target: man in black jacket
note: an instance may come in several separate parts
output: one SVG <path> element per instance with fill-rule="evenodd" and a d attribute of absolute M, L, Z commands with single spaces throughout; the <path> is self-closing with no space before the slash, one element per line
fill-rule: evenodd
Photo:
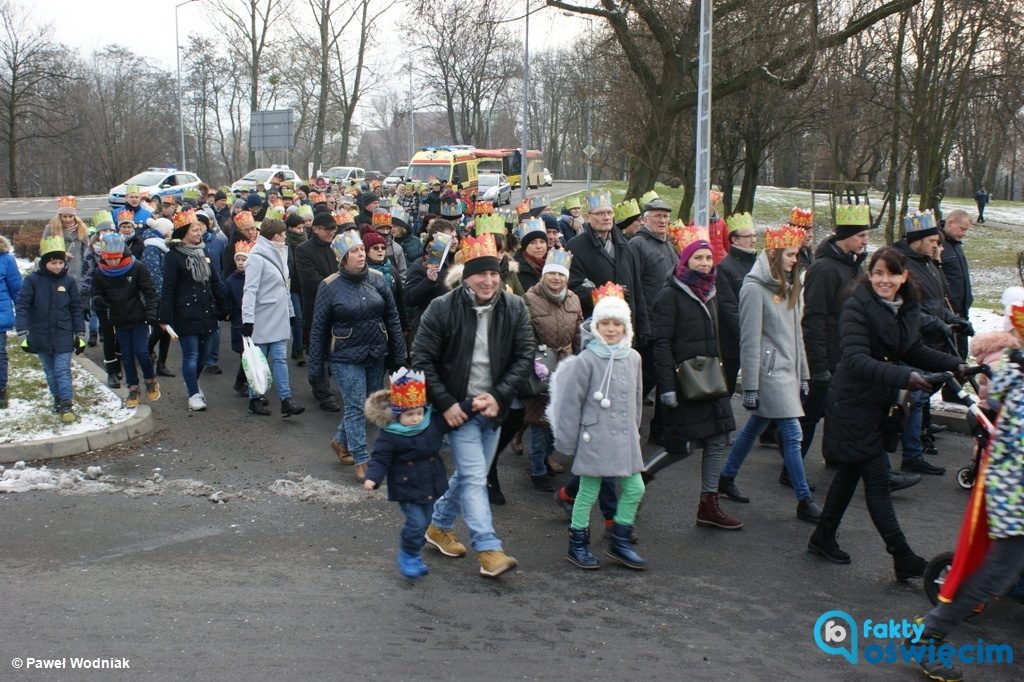
<path fill-rule="evenodd" d="M 300 244 L 294 251 L 295 267 L 301 290 L 303 335 L 307 345 L 313 316 L 313 312 L 317 291 L 322 280 L 338 271 L 338 260 L 330 246 L 337 227 L 333 216 L 328 212 L 320 212 L 313 218 L 312 237 Z M 312 391 L 322 410 L 332 412 L 339 412 L 341 407 L 329 387 L 329 375 L 310 379 Z M 342 461 L 347 464 L 352 462 Z"/>
<path fill-rule="evenodd" d="M 731 215 L 727 221 L 729 231 L 730 249 L 728 253 L 717 266 L 716 283 L 716 294 L 720 319 L 720 337 L 723 365 L 728 389 L 731 395 L 735 390 L 740 363 L 740 335 L 738 297 L 744 278 L 753 266 L 757 257 L 756 244 L 756 233 L 749 213 Z"/>
<path fill-rule="evenodd" d="M 463 271 L 463 285 L 432 301 L 424 312 L 412 346 L 413 366 L 425 372 L 429 400 L 452 430 L 448 436 L 455 467 L 447 492 L 437 500 L 425 539 L 447 556 L 464 556 L 466 549 L 455 537 L 452 529 L 460 511 L 470 532 L 471 546 L 479 554 L 480 574 L 492 578 L 518 565 L 515 559 L 503 553 L 501 541 L 494 531 L 487 491 L 487 473 L 496 453 L 501 424 L 512 402 L 533 369 L 535 342 L 529 315 L 522 299 L 502 290 L 497 252 L 492 235 L 464 241 L 462 251 L 467 257 Z M 459 404 L 472 397 L 473 412 L 466 414 Z"/>
<path fill-rule="evenodd" d="M 945 243 L 941 258 L 942 270 L 949 288 L 950 303 L 955 314 L 963 321 L 962 332 L 957 334 L 957 350 L 961 358 L 966 358 L 968 353 L 968 337 L 973 335 L 974 331 L 969 322 L 970 307 L 974 303 L 968 262 L 964 253 L 962 241 L 973 224 L 967 211 L 956 209 L 948 213 L 943 231 L 945 236 Z"/>
<path fill-rule="evenodd" d="M 573 254 L 568 285 L 580 299 L 584 316 L 589 317 L 593 311 L 592 291 L 608 282 L 614 282 L 625 288 L 627 302 L 633 315 L 633 324 L 636 331 L 635 346 L 643 348 L 650 336 L 651 328 L 636 260 L 624 236 L 614 228 L 614 217 L 610 193 L 606 191 L 594 191 L 587 195 L 587 222 L 580 234 L 570 240 L 567 247 Z"/>

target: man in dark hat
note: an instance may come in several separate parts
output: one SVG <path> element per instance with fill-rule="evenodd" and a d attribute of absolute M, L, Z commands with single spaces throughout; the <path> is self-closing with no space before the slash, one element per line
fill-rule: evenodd
<path fill-rule="evenodd" d="M 380 197 L 376 194 L 372 192 L 364 192 L 358 197 L 357 204 L 360 210 L 356 220 L 356 225 L 368 224 L 372 224 L 372 216 L 379 206 L 380 202 Z"/>

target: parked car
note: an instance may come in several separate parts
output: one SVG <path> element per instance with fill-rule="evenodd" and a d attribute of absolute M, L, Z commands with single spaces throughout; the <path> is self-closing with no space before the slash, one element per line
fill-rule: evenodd
<path fill-rule="evenodd" d="M 545 167 L 543 170 L 543 182 L 544 186 L 548 186 L 548 187 L 552 186 L 553 182 L 553 177 L 550 171 Z"/>
<path fill-rule="evenodd" d="M 295 183 L 300 180 L 297 174 L 286 165 L 275 165 L 269 167 L 255 169 L 251 171 L 231 185 L 230 190 L 237 195 L 244 189 L 250 191 L 261 186 L 264 191 L 269 190 L 271 186 L 270 180 L 276 173 L 280 172 L 284 174 L 285 180 Z"/>
<path fill-rule="evenodd" d="M 353 182 L 362 185 L 366 177 L 366 173 L 363 168 L 355 167 L 336 166 L 329 169 L 322 174 L 331 182 L 347 186 Z"/>
<path fill-rule="evenodd" d="M 492 201 L 497 206 L 505 204 L 511 204 L 512 200 L 512 188 L 507 179 L 506 175 L 498 173 L 484 173 L 478 175 L 478 183 L 477 200 Z"/>
<path fill-rule="evenodd" d="M 384 174 L 378 171 L 369 170 L 371 171 L 366 171 L 365 175 L 367 184 L 373 181 L 378 181 L 382 183 L 387 178 Z"/>
<path fill-rule="evenodd" d="M 398 184 L 405 181 L 405 178 L 408 167 L 407 165 L 397 167 L 391 171 L 391 172 L 383 181 L 383 186 L 386 190 L 393 191 Z"/>
<path fill-rule="evenodd" d="M 155 167 L 139 173 L 120 184 L 110 189 L 108 195 L 108 203 L 113 207 L 119 207 L 125 205 L 125 194 L 128 185 L 138 185 L 140 192 L 147 193 L 151 196 L 175 196 L 180 200 L 185 189 L 196 188 L 202 182 L 196 174 L 171 168 L 165 168 Z"/>

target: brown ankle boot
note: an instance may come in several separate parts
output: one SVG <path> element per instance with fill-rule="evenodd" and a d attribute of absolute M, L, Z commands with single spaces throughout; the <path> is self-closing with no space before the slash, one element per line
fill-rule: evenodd
<path fill-rule="evenodd" d="M 741 529 L 743 525 L 741 521 L 728 515 L 722 511 L 719 505 L 719 493 L 701 493 L 700 502 L 697 513 L 697 519 L 696 524 L 704 526 L 715 527 L 728 530 L 737 530 Z"/>

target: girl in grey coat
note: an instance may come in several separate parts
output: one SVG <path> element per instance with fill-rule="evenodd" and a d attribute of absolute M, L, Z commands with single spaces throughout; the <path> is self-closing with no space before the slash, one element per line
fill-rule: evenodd
<path fill-rule="evenodd" d="M 787 228 L 767 231 L 766 240 L 768 245 L 745 278 L 739 297 L 741 342 L 740 347 L 744 407 L 753 412 L 734 442 L 720 477 L 719 490 L 730 499 L 740 502 L 750 502 L 736 487 L 734 479 L 755 441 L 772 420 L 778 424 L 783 443 L 782 451 L 787 473 L 798 501 L 797 516 L 802 520 L 816 523 L 822 511 L 815 503 L 807 484 L 800 452 L 802 436 L 798 418 L 804 415 L 800 397 L 807 394 L 809 376 L 801 330 L 802 306 L 798 259 L 798 251 L 803 235 Z"/>
<path fill-rule="evenodd" d="M 632 339 L 631 312 L 625 300 L 612 294 L 600 299 L 589 322 L 593 336 L 579 355 L 568 358 L 559 365 L 550 382 L 547 414 L 558 450 L 574 458 L 572 471 L 581 478 L 570 523 L 568 560 L 580 568 L 595 569 L 601 565 L 589 550 L 589 520 L 603 477 L 619 477 L 622 491 L 605 555 L 631 569 L 644 569 L 647 562 L 634 551 L 630 541 L 637 508 L 643 495 L 644 485 L 640 473 L 643 467 L 639 433 L 642 405 L 641 358 L 631 347 Z"/>
<path fill-rule="evenodd" d="M 302 414 L 305 409 L 292 403 L 287 362 L 287 345 L 291 335 L 290 319 L 296 316 L 291 303 L 285 223 L 276 219 L 269 219 L 262 222 L 259 236 L 247 259 L 242 302 L 242 335 L 251 338 L 253 343 L 261 349 L 270 366 L 272 380 L 281 401 L 282 418 Z M 270 415 L 263 396 L 258 395 L 249 388 L 249 410 L 258 415 Z"/>

